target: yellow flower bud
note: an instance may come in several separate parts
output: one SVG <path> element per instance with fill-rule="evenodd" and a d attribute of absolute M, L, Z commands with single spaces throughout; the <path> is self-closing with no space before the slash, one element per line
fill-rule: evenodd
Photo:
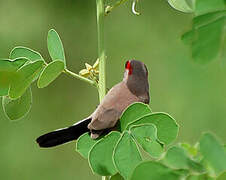
<path fill-rule="evenodd" d="M 90 73 L 87 69 L 83 69 L 79 72 L 79 76 L 80 75 L 84 77 L 89 77 Z"/>
<path fill-rule="evenodd" d="M 86 63 L 85 64 L 86 68 L 89 72 L 92 68 L 92 66 L 90 64 Z"/>

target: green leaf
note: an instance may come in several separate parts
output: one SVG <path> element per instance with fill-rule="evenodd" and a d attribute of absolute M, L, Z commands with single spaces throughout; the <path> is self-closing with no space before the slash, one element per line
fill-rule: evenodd
<path fill-rule="evenodd" d="M 191 144 L 185 143 L 180 143 L 180 147 L 184 148 L 189 155 L 193 157 L 197 156 L 198 153 L 198 149 L 196 147 L 189 145 Z"/>
<path fill-rule="evenodd" d="M 10 59 L 16 59 L 14 58 L 24 57 L 32 61 L 34 61 L 38 60 L 43 59 L 40 53 L 37 52 L 29 48 L 18 46 L 20 47 L 16 47 L 11 51 L 10 55 Z"/>
<path fill-rule="evenodd" d="M 48 33 L 47 43 L 48 45 L 48 50 L 51 57 L 53 61 L 58 60 L 59 60 L 63 61 L 66 66 L 66 63 L 64 51 L 63 45 L 61 40 L 57 32 L 53 29 L 51 29 Z"/>
<path fill-rule="evenodd" d="M 28 88 L 24 94 L 19 98 L 15 100 L 11 99 L 8 97 L 6 97 L 6 96 L 2 98 L 2 103 L 4 112 L 9 119 L 11 120 L 15 120 L 19 119 L 23 117 L 30 111 L 32 102 L 32 95 L 31 88 Z"/>
<path fill-rule="evenodd" d="M 135 142 L 131 136 L 128 131 L 124 131 L 124 132 L 122 135 L 115 148 L 113 156 L 113 160 L 116 168 L 121 175 L 126 179 L 128 179 L 131 175 L 133 170 L 142 160 L 140 153 L 137 146 Z"/>
<path fill-rule="evenodd" d="M 181 36 L 181 40 L 182 40 L 184 44 L 188 45 L 192 45 L 193 40 L 195 36 L 195 32 L 196 31 L 192 30 L 190 31 L 189 31 L 185 33 Z"/>
<path fill-rule="evenodd" d="M 172 168 L 181 169 L 188 169 L 189 167 L 189 162 L 188 164 L 189 158 L 187 156 L 186 152 L 182 148 L 175 146 L 172 147 L 168 150 L 166 155 L 165 156 L 163 160 L 164 164 L 165 164 L 170 167 Z"/>
<path fill-rule="evenodd" d="M 151 124 L 146 124 L 142 125 L 132 126 L 130 129 L 131 133 L 139 144 L 140 144 L 145 151 L 149 153 L 151 157 L 156 158 L 160 158 L 163 152 L 163 146 L 158 142 L 157 137 L 157 129 L 155 125 Z"/>
<path fill-rule="evenodd" d="M 190 171 L 185 169 L 177 169 L 175 170 L 174 168 L 174 173 L 175 173 L 181 177 L 181 180 L 183 179 L 184 180 L 186 176 L 187 177 L 190 173 Z"/>
<path fill-rule="evenodd" d="M 220 51 L 223 51 L 222 45 L 223 43 L 225 21 L 226 9 L 226 0 L 195 0 L 195 12 L 196 18 L 194 16 L 192 29 L 184 34 L 183 34 L 181 38 L 185 44 L 189 44 L 191 48 L 192 53 L 192 57 L 194 61 L 201 64 L 205 64 L 213 60 L 218 57 Z M 176 4 L 183 3 L 185 0 L 178 0 Z M 171 0 L 176 2 L 177 0 Z M 187 5 L 189 1 L 187 0 Z M 192 3 L 193 5 L 193 0 Z"/>
<path fill-rule="evenodd" d="M 225 22 L 225 18 L 221 18 L 217 20 L 216 21 L 209 24 L 201 27 L 196 30 L 196 40 L 193 41 L 192 46 L 192 55 L 195 61 L 199 63 L 204 64 L 211 61 L 212 60 L 217 57 L 218 53 L 219 53 L 222 41 L 222 35 Z M 209 36 L 209 33 L 211 33 L 211 36 Z"/>
<path fill-rule="evenodd" d="M 197 0 L 185 0 L 189 7 L 194 11 L 195 5 L 195 1 Z"/>
<path fill-rule="evenodd" d="M 19 58 L 12 61 L 13 60 L 8 60 L 0 59 L 0 96 L 4 96 L 8 95 L 9 87 L 9 86 L 12 81 L 12 79 L 15 75 L 17 70 L 22 66 L 29 60 L 24 58 Z"/>
<path fill-rule="evenodd" d="M 195 3 L 195 13 L 196 15 L 200 15 L 206 13 L 215 11 L 220 10 L 224 10 L 225 8 L 225 0 L 196 0 Z"/>
<path fill-rule="evenodd" d="M 120 125 L 121 131 L 124 131 L 129 123 L 130 123 L 138 119 L 139 118 L 143 117 L 143 116 L 151 113 L 151 109 L 150 108 L 147 104 L 141 103 L 135 103 L 131 105 L 122 113 L 120 120 Z"/>
<path fill-rule="evenodd" d="M 200 163 L 193 160 L 189 158 L 188 154 L 186 152 L 183 148 L 176 146 L 172 146 L 167 152 L 164 159 L 163 160 L 164 164 L 172 168 L 177 169 L 191 169 L 191 170 L 196 172 L 201 173 L 205 172 L 205 170 L 203 166 Z"/>
<path fill-rule="evenodd" d="M 203 134 L 200 140 L 200 152 L 201 152 L 203 156 L 205 161 L 207 161 L 209 166 L 212 167 L 215 172 L 216 177 L 217 176 L 221 173 L 226 170 L 226 152 L 223 145 L 217 140 L 215 136 L 210 133 L 207 133 Z"/>
<path fill-rule="evenodd" d="M 206 174 L 201 174 L 203 175 L 191 175 L 187 177 L 187 180 L 215 180 L 215 178 L 210 177 Z"/>
<path fill-rule="evenodd" d="M 147 115 L 131 123 L 127 126 L 127 129 L 134 125 L 144 124 L 148 123 L 149 124 L 154 124 L 157 128 L 157 132 L 158 140 L 163 143 L 167 145 L 171 143 L 176 139 L 178 132 L 179 128 L 175 120 L 169 115 L 165 113 L 154 113 Z"/>
<path fill-rule="evenodd" d="M 112 157 L 114 148 L 120 137 L 120 133 L 115 131 L 113 131 L 104 137 L 93 146 L 89 153 L 89 163 L 93 172 L 100 175 L 104 176 L 108 176 L 113 175 L 117 173 L 117 171 L 115 168 Z"/>
<path fill-rule="evenodd" d="M 186 33 L 182 36 L 182 40 L 183 40 L 185 44 L 190 44 L 192 52 L 192 57 L 194 61 L 201 64 L 205 64 L 216 58 L 219 53 L 222 42 L 223 30 L 225 22 L 225 17 L 220 17 L 222 18 L 217 19 L 206 24 L 206 22 L 202 22 L 201 19 L 196 19 L 195 23 L 192 30 Z M 205 24 L 206 25 L 201 25 L 201 24 Z M 210 37 L 209 33 L 210 34 L 212 35 Z M 197 26 L 199 27 L 194 27 Z"/>
<path fill-rule="evenodd" d="M 196 29 L 209 24 L 212 23 L 221 18 L 224 18 L 225 14 L 226 16 L 226 11 L 215 11 L 217 12 L 213 12 L 198 16 L 194 17 L 192 21 L 193 23 L 193 29 Z"/>
<path fill-rule="evenodd" d="M 201 64 L 205 64 L 211 61 L 216 58 L 219 54 L 219 52 L 224 50 L 220 47 L 223 45 L 224 39 L 224 29 L 226 14 L 226 10 L 217 10 L 200 15 L 193 18 L 193 22 L 192 29 L 184 34 L 183 34 L 181 38 L 184 43 L 189 45 L 191 47 L 192 57 L 194 61 Z M 214 3 L 218 3 L 218 0 L 214 1 L 210 1 Z M 200 2 L 205 4 L 206 2 L 204 1 Z M 208 2 L 209 4 L 209 0 L 207 0 Z M 208 35 L 211 34 L 211 36 Z"/>
<path fill-rule="evenodd" d="M 113 176 L 111 176 L 110 180 L 124 180 L 124 178 L 118 173 Z"/>
<path fill-rule="evenodd" d="M 9 94 L 10 98 L 15 99 L 19 98 L 26 90 L 31 84 L 34 79 L 36 78 L 38 73 L 42 70 L 44 62 L 43 60 L 37 60 L 37 61 L 30 63 L 22 67 L 17 71 L 17 75 L 15 79 L 14 77 L 10 87 Z"/>
<path fill-rule="evenodd" d="M 76 142 L 76 151 L 80 153 L 85 159 L 88 159 L 88 156 L 89 152 L 95 143 L 97 143 L 98 140 L 92 139 L 89 134 L 88 132 L 80 136 Z"/>
<path fill-rule="evenodd" d="M 226 172 L 225 172 L 221 174 L 217 179 L 218 180 L 226 180 Z"/>
<path fill-rule="evenodd" d="M 38 82 L 38 86 L 39 88 L 43 88 L 47 86 L 59 76 L 64 69 L 64 63 L 62 61 L 58 60 L 57 60 L 55 61 L 54 61 L 47 65 L 43 70 L 39 78 Z"/>
<path fill-rule="evenodd" d="M 168 2 L 170 5 L 170 6 L 179 11 L 187 13 L 192 13 L 193 11 L 192 7 L 190 7 L 186 0 L 168 0 Z"/>
<path fill-rule="evenodd" d="M 133 172 L 132 177 L 130 180 L 180 180 L 182 175 L 181 174 L 174 171 L 166 166 L 161 164 L 158 162 L 150 161 L 146 161 L 148 162 L 143 162 L 138 165 Z"/>

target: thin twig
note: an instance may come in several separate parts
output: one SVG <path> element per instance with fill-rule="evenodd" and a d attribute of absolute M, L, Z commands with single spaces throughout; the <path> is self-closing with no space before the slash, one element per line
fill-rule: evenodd
<path fill-rule="evenodd" d="M 93 86 L 95 87 L 99 87 L 98 86 L 96 82 L 84 77 L 77 74 L 68 70 L 69 69 L 66 69 L 62 72 L 70 76 L 78 79 L 88 83 Z"/>
<path fill-rule="evenodd" d="M 96 0 L 97 14 L 97 25 L 98 43 L 98 49 L 99 67 L 99 98 L 100 102 L 102 101 L 106 93 L 106 73 L 105 71 L 106 59 L 104 45 L 104 0 Z"/>
<path fill-rule="evenodd" d="M 115 8 L 126 2 L 128 0 L 119 0 L 121 1 L 117 1 L 113 6 L 107 6 L 105 12 L 105 17 L 107 15 Z"/>

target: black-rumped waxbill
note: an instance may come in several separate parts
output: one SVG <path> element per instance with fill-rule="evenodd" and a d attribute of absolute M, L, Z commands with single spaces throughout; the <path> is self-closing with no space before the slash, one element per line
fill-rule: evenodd
<path fill-rule="evenodd" d="M 148 72 L 147 68 L 143 62 L 135 60 L 128 60 L 125 65 L 125 71 L 124 76 L 122 81 L 111 88 L 106 95 L 102 101 L 93 113 L 89 117 L 84 119 L 69 127 L 62 129 L 56 130 L 41 136 L 36 140 L 40 147 L 51 147 L 59 145 L 70 141 L 75 140 L 81 135 L 86 132 L 91 132 L 91 138 L 95 139 L 99 137 L 103 132 L 109 131 L 115 127 L 122 113 L 127 107 L 133 103 L 137 102 L 141 102 L 149 104 L 150 98 L 149 93 Z"/>

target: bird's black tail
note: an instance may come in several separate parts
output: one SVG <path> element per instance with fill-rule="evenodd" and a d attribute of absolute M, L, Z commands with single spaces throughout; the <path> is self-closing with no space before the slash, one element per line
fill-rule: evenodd
<path fill-rule="evenodd" d="M 89 129 L 87 127 L 90 122 L 91 122 L 91 118 L 87 118 L 67 128 L 56 130 L 43 135 L 37 138 L 36 141 L 39 145 L 41 147 L 42 147 L 46 148 L 55 146 L 66 143 L 67 142 L 78 139 L 78 137 L 84 133 L 89 131 Z"/>

